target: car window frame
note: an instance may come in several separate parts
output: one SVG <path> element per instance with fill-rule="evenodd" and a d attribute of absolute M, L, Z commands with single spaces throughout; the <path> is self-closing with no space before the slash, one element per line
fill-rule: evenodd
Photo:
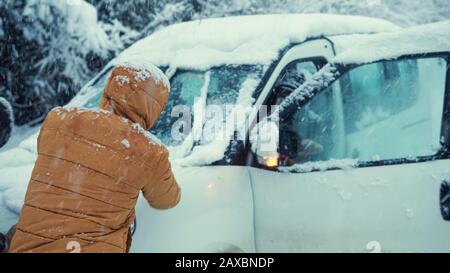
<path fill-rule="evenodd" d="M 443 102 L 444 103 L 441 124 L 441 139 L 445 140 L 441 144 L 441 148 L 436 154 L 427 156 L 418 156 L 414 158 L 403 158 L 384 160 L 362 162 L 358 162 L 355 168 L 361 168 L 398 165 L 403 164 L 409 164 L 441 160 L 450 158 L 450 51 L 439 52 L 416 54 L 407 54 L 396 58 L 380 59 L 375 61 L 357 64 L 353 63 L 344 65 L 337 63 L 329 65 L 337 69 L 338 77 L 331 81 L 324 83 L 313 91 L 311 96 L 301 101 L 295 100 L 291 104 L 286 106 L 284 111 L 280 111 L 280 116 L 284 116 L 298 108 L 306 105 L 319 94 L 325 90 L 335 82 L 339 80 L 351 70 L 361 66 L 387 61 L 396 61 L 416 59 L 437 58 L 442 58 L 447 61 L 446 79 Z M 247 139 L 246 151 L 247 163 L 248 166 L 270 171 L 287 173 L 285 170 L 281 171 L 278 167 L 272 168 L 259 163 L 254 152 L 250 148 L 249 140 Z M 339 167 L 326 169 L 326 171 L 340 170 Z M 289 173 L 302 173 L 302 172 L 290 169 Z M 270 101 L 270 97 L 275 95 L 272 93 L 264 102 Z M 310 172 L 318 172 L 321 170 L 313 170 Z"/>
<path fill-rule="evenodd" d="M 254 67 L 259 65 L 262 66 L 262 74 L 258 84 L 258 86 L 260 85 L 263 79 L 267 72 L 268 71 L 264 70 L 264 66 L 259 64 L 221 64 L 223 65 L 212 66 L 206 69 L 193 69 L 182 67 L 178 67 L 176 68 L 176 72 L 171 76 L 170 81 L 178 75 L 182 73 L 191 72 L 196 72 L 200 73 L 205 74 L 212 71 L 214 69 L 219 69 L 228 67 L 233 66 L 250 66 Z M 191 145 L 190 150 L 194 149 L 194 147 L 203 145 L 198 142 L 199 141 L 194 141 L 192 147 Z M 218 165 L 219 163 L 220 162 L 224 160 L 226 156 L 225 157 L 225 153 L 222 159 L 211 164 L 209 165 Z M 208 92 L 206 95 L 205 102 L 207 108 L 208 105 L 207 101 L 208 99 Z M 194 121 L 195 117 L 193 117 L 191 122 L 194 123 Z M 203 128 L 205 124 L 202 124 L 202 130 L 203 132 Z M 255 91 L 257 89 L 253 90 L 252 94 L 252 96 Z M 229 145 L 226 150 L 228 149 L 230 145 Z"/>
<path fill-rule="evenodd" d="M 249 151 L 251 151 L 249 143 L 249 133 L 247 132 L 245 141 L 239 140 L 230 140 L 230 143 L 226 149 L 223 158 L 211 164 L 211 165 L 216 166 L 228 165 L 245 166 L 247 165 Z M 285 65 L 282 69 L 271 87 L 272 90 L 280 78 L 289 66 L 294 63 L 309 62 L 313 62 L 318 67 L 318 71 L 316 73 L 328 64 L 328 62 L 326 58 L 322 56 L 314 56 L 314 57 L 295 59 Z M 275 68 L 287 50 L 299 44 L 294 44 L 281 51 L 280 50 L 280 55 L 277 61 L 272 63 L 271 67 L 265 72 L 258 86 L 254 91 L 252 97 L 256 99 L 261 93 L 262 89 L 266 86 L 269 79 L 272 75 Z M 267 101 L 273 100 L 274 93 L 272 92 L 264 98 L 263 105 L 267 105 Z M 257 123 L 257 120 L 253 120 L 248 123 L 250 124 Z M 259 119 L 257 115 L 255 119 Z M 228 157 L 229 162 L 226 161 Z M 325 39 L 324 37 L 319 39 Z"/>
<path fill-rule="evenodd" d="M 328 62 L 324 57 L 320 56 L 316 56 L 316 57 L 305 58 L 294 60 L 286 64 L 281 71 L 275 81 L 273 86 L 271 87 L 272 91 L 275 88 L 276 83 L 280 80 L 281 76 L 285 73 L 289 66 L 295 63 L 313 62 L 312 63 L 319 69 L 315 72 L 317 73 L 319 71 L 328 64 Z M 271 92 L 269 96 L 267 96 L 264 100 L 263 105 L 269 105 L 267 104 L 274 100 L 274 95 L 276 95 L 272 92 Z"/>

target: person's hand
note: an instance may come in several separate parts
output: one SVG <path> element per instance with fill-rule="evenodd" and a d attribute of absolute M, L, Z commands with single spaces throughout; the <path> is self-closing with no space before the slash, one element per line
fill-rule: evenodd
<path fill-rule="evenodd" d="M 324 148 L 322 145 L 310 139 L 305 139 L 301 141 L 301 143 L 302 149 L 299 151 L 298 156 L 303 157 L 309 156 L 313 156 L 321 153 L 322 151 L 323 153 Z"/>

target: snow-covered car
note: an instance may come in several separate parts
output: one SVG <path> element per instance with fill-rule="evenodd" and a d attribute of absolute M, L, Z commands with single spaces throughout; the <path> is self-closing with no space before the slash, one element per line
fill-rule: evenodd
<path fill-rule="evenodd" d="M 133 45 L 108 64 L 103 71 L 86 85 L 68 106 L 96 108 L 112 67 L 123 62 L 153 63 L 163 69 L 171 82 L 171 97 L 161 119 L 151 131 L 170 149 L 175 174 L 183 192 L 182 201 L 175 209 L 164 211 L 152 210 L 143 199 L 139 199 L 136 210 L 137 220 L 132 248 L 134 252 L 208 251 L 239 252 L 287 252 L 450 251 L 450 223 L 446 222 L 449 208 L 448 185 L 445 181 L 450 177 L 448 154 L 447 106 L 444 99 L 448 76 L 448 54 L 450 50 L 449 23 L 412 28 L 403 30 L 384 20 L 361 17 L 329 15 L 268 15 L 212 19 L 184 23 L 167 27 Z M 0 152 L 0 200 L 7 210 L 0 210 L 5 230 L 20 209 L 36 153 L 36 133 L 16 147 Z M 263 106 L 278 105 L 280 131 L 278 157 L 269 160 L 257 149 L 253 149 L 250 133 L 258 123 L 258 114 Z M 234 105 L 251 108 L 242 119 L 243 135 L 240 140 L 234 140 L 235 131 L 224 129 L 224 138 L 205 137 L 211 124 L 228 124 L 229 110 L 219 119 L 205 119 L 198 109 L 210 105 Z M 188 138 L 174 138 L 172 130 L 178 104 L 192 108 L 193 130 Z"/>
<path fill-rule="evenodd" d="M 246 154 L 252 185 L 256 250 L 264 252 L 271 251 L 356 252 L 450 252 L 450 195 L 449 191 L 450 165 L 449 149 L 450 143 L 449 97 L 450 91 L 450 21 L 393 32 L 374 35 L 332 59 L 329 64 L 282 101 L 274 116 L 279 122 L 279 148 L 275 167 L 267 166 L 256 148 Z"/>

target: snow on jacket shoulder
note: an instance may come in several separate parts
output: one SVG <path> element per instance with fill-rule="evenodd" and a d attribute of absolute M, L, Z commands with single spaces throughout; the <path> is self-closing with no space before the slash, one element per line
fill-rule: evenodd
<path fill-rule="evenodd" d="M 180 198 L 180 190 L 172 173 L 167 149 L 150 135 L 147 131 L 158 118 L 167 101 L 169 85 L 155 71 L 125 66 L 115 68 L 106 86 L 99 111 L 58 108 L 49 113 L 42 127 L 38 140 L 38 157 L 33 170 L 18 225 L 11 244 L 10 252 L 69 252 L 73 246 L 78 247 L 81 252 L 126 252 L 129 227 L 134 218 L 134 209 L 138 196 L 141 191 L 152 207 L 159 209 L 167 209 L 176 205 Z"/>

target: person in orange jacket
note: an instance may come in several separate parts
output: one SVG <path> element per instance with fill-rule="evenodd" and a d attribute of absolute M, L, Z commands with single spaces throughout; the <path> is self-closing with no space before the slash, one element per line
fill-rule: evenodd
<path fill-rule="evenodd" d="M 23 208 L 10 245 L 9 252 L 70 252 L 75 246 L 81 252 L 128 252 L 131 244 L 130 227 L 135 217 L 135 206 L 140 192 L 154 209 L 168 209 L 173 207 L 180 201 L 180 189 L 172 172 L 168 156 L 168 150 L 151 135 L 148 131 L 157 121 L 167 102 L 170 88 L 168 80 L 160 70 L 153 66 L 138 66 L 125 64 L 114 68 L 105 88 L 99 110 L 56 108 L 49 113 L 42 126 L 38 140 L 38 155 L 28 187 Z"/>

